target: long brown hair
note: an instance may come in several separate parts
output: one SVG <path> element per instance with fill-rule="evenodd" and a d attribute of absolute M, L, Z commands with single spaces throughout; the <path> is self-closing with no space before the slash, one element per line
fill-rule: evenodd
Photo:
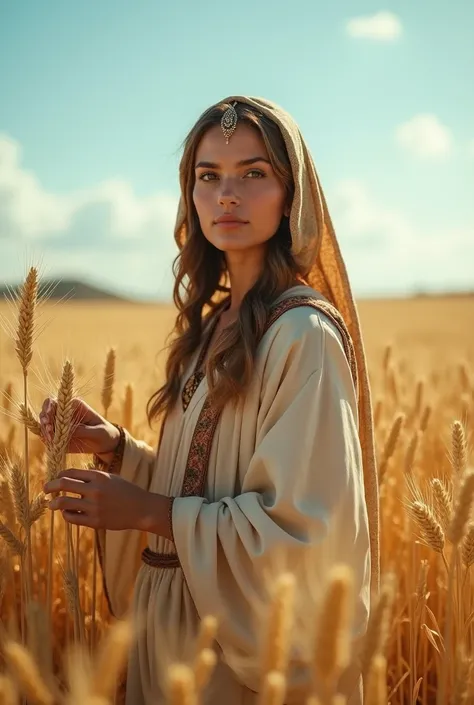
<path fill-rule="evenodd" d="M 147 415 L 150 426 L 154 419 L 170 410 L 178 400 L 184 372 L 201 341 L 204 323 L 214 312 L 230 289 L 224 253 L 209 242 L 202 232 L 193 200 L 195 155 L 201 139 L 210 128 L 219 124 L 228 104 L 220 103 L 211 107 L 203 113 L 185 139 L 180 167 L 180 185 L 187 212 L 187 238 L 173 264 L 175 280 L 173 298 L 178 311 L 167 358 L 165 383 L 147 402 Z M 288 217 L 283 216 L 277 231 L 267 244 L 265 265 L 258 279 L 242 300 L 237 320 L 222 333 L 207 361 L 206 370 L 210 398 L 219 409 L 228 401 L 236 403 L 243 397 L 252 377 L 258 344 L 262 336 L 270 307 L 276 298 L 293 284 L 300 273 L 291 254 L 291 236 Z M 291 206 L 294 190 L 292 173 L 287 151 L 278 125 L 251 106 L 239 103 L 236 107 L 239 120 L 258 130 L 264 141 L 273 169 L 285 188 L 287 204 Z"/>

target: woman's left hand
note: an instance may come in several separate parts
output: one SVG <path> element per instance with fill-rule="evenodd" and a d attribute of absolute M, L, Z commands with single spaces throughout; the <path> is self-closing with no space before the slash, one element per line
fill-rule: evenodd
<path fill-rule="evenodd" d="M 53 510 L 60 510 L 65 520 L 69 523 L 99 529 L 116 530 L 135 529 L 142 530 L 141 525 L 148 506 L 150 493 L 117 475 L 111 474 L 95 469 L 87 470 L 72 468 L 60 472 L 57 478 L 47 483 L 44 487 L 44 493 L 63 492 L 73 493 L 80 496 L 57 496 L 50 501 L 48 507 Z"/>

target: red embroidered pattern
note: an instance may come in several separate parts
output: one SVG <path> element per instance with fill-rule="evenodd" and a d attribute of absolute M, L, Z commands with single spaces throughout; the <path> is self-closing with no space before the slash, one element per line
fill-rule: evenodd
<path fill-rule="evenodd" d="M 180 497 L 203 496 L 214 436 L 221 413 L 213 408 L 207 398 L 201 411 L 196 425 L 191 443 L 181 491 Z M 337 309 L 327 302 L 310 297 L 296 296 L 283 301 L 274 308 L 271 313 L 264 330 L 264 335 L 282 314 L 291 309 L 301 306 L 309 306 L 324 313 L 334 324 L 341 334 L 345 352 L 349 363 L 354 384 L 357 390 L 357 370 L 355 353 L 352 341 L 345 322 Z M 154 553 L 148 548 L 142 554 L 142 560 L 149 565 L 162 568 L 179 567 L 179 558 L 177 554 Z M 172 502 L 169 509 L 172 514 Z"/>

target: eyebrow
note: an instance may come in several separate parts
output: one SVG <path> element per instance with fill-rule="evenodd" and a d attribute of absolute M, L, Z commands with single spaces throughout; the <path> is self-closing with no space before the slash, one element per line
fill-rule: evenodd
<path fill-rule="evenodd" d="M 239 167 L 245 166 L 253 164 L 257 162 L 264 162 L 270 165 L 272 164 L 268 159 L 258 156 L 236 162 L 236 166 Z M 218 169 L 219 165 L 215 163 L 207 161 L 201 161 L 195 165 L 196 169 L 200 167 Z"/>

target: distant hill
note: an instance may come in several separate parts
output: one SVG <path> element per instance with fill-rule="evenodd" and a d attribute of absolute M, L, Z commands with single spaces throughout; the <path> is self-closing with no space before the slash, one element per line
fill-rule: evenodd
<path fill-rule="evenodd" d="M 123 298 L 94 286 L 77 280 L 41 280 L 40 289 L 40 297 L 43 292 L 48 294 L 48 299 L 55 300 L 62 299 L 84 301 L 127 301 L 128 299 Z M 0 287 L 0 300 L 8 296 L 12 289 L 15 293 L 18 289 L 20 285 L 8 287 Z"/>

